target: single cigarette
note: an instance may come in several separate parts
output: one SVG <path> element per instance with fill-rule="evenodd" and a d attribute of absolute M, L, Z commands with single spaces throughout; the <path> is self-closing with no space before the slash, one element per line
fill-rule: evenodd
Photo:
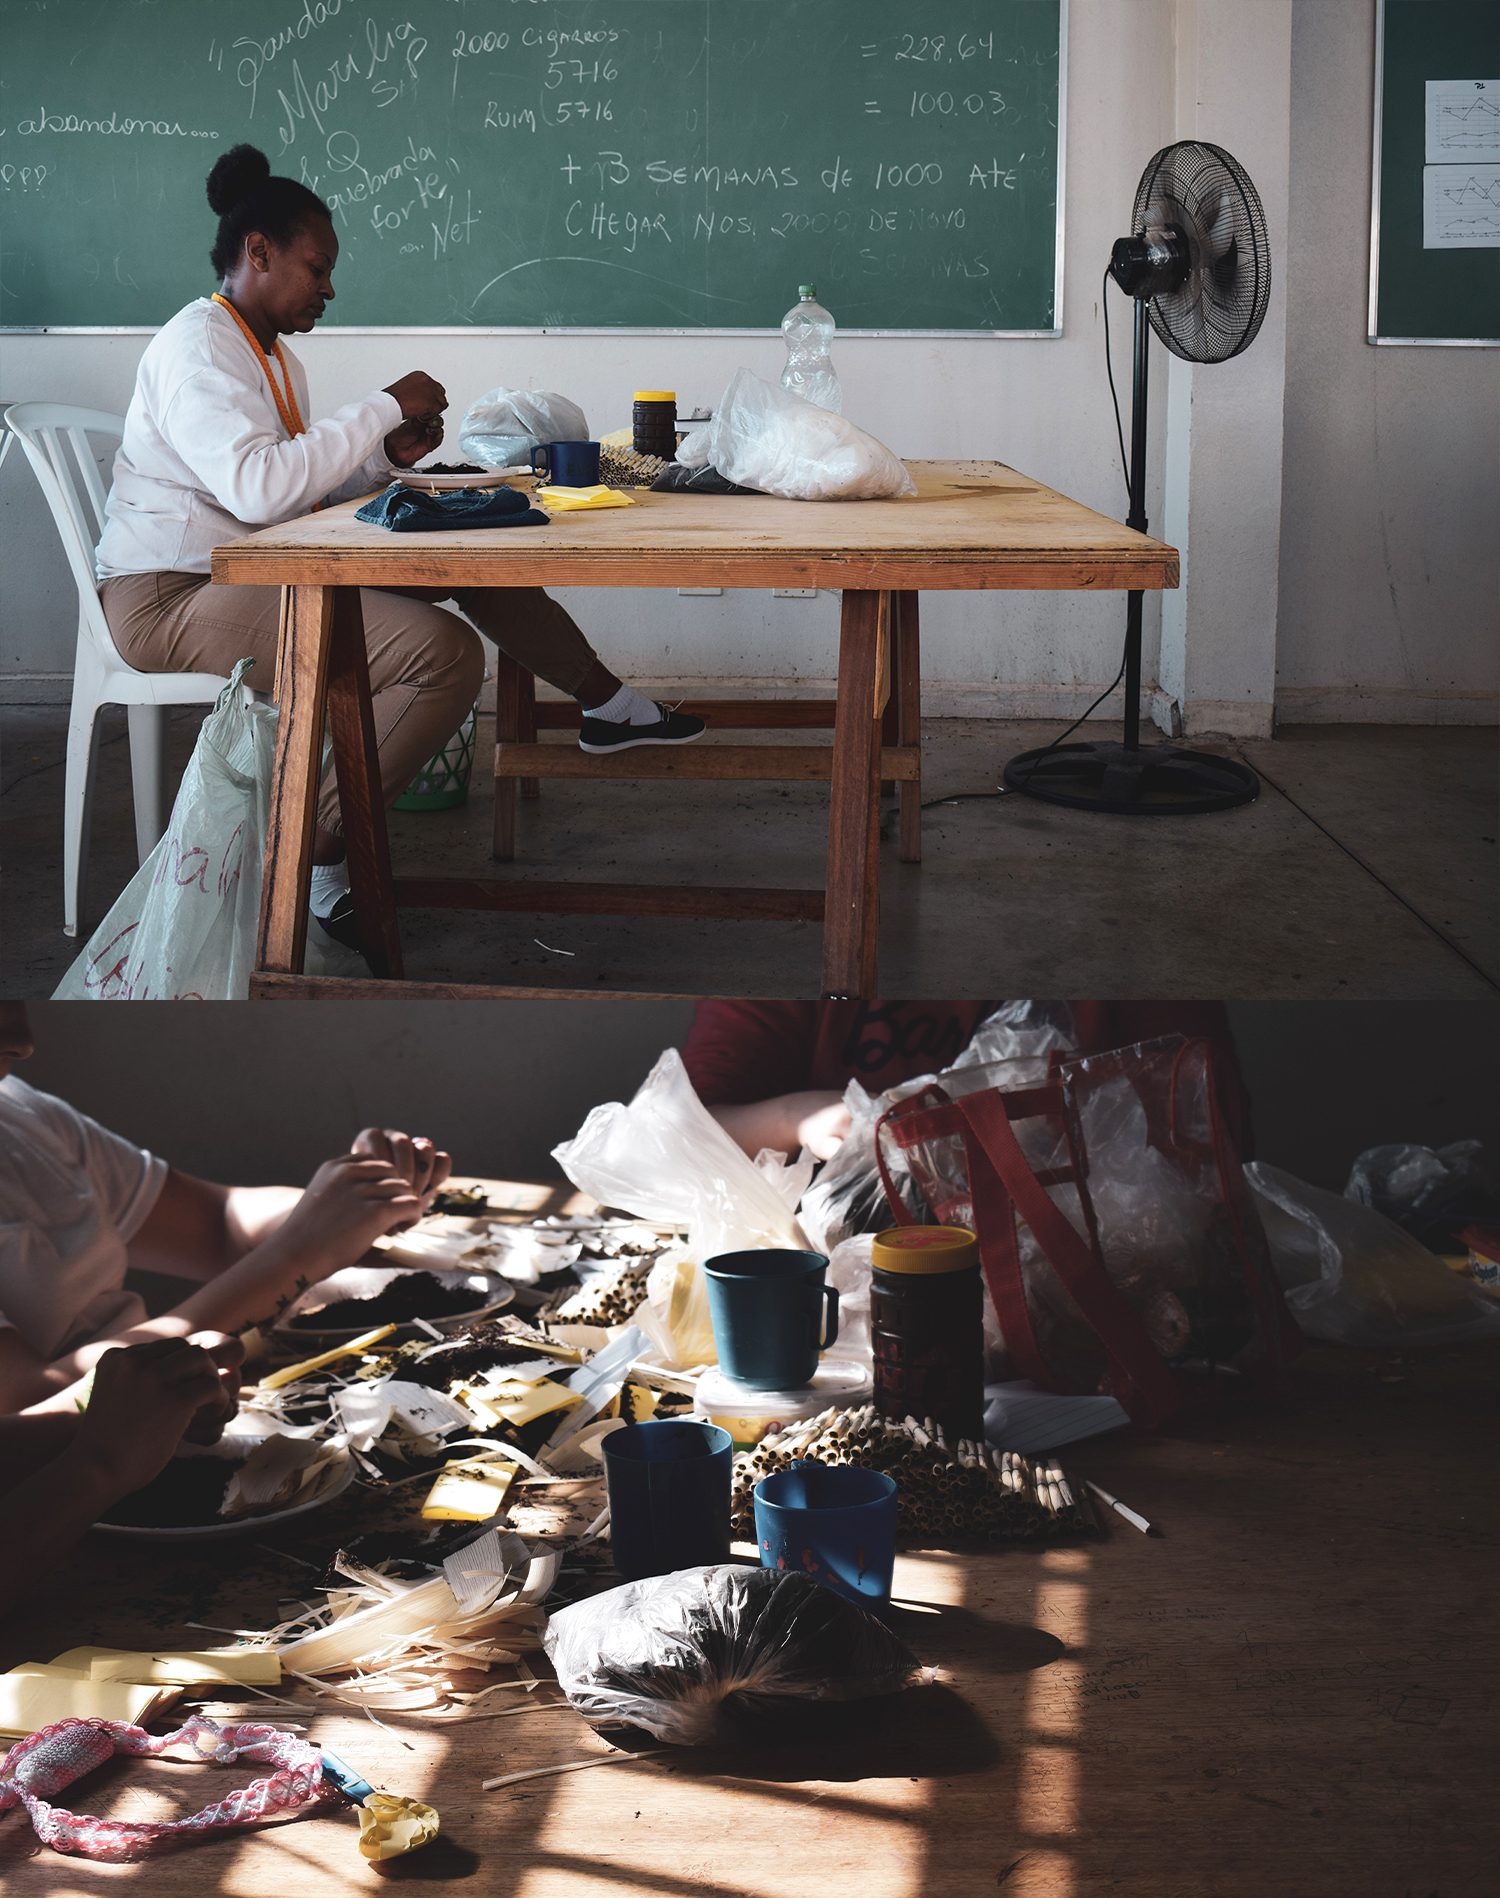
<path fill-rule="evenodd" d="M 326 1366 L 343 1356 L 361 1352 L 390 1335 L 397 1327 L 393 1322 L 375 1329 L 345 1344 L 312 1358 L 274 1372 L 263 1378 L 255 1388 L 262 1390 L 274 1390 Z"/>
<path fill-rule="evenodd" d="M 1109 1507 L 1113 1509 L 1144 1534 L 1159 1536 L 1163 1533 L 1143 1517 L 1129 1508 L 1091 1479 L 1084 1479 L 1087 1488 Z"/>

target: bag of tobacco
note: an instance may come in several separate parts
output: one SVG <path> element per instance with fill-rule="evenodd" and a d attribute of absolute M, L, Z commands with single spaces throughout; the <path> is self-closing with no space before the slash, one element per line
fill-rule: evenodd
<path fill-rule="evenodd" d="M 570 1704 L 596 1725 L 635 1725 L 672 1744 L 806 1737 L 817 1707 L 894 1694 L 925 1677 L 914 1658 L 878 1618 L 804 1575 L 717 1564 L 635 1581 L 553 1613 L 543 1644 Z"/>

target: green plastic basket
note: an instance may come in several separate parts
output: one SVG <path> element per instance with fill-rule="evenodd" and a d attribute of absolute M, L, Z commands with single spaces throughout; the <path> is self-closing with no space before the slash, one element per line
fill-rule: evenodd
<path fill-rule="evenodd" d="M 459 729 L 439 753 L 429 760 L 408 787 L 395 801 L 393 808 L 402 811 L 431 812 L 453 808 L 466 804 L 475 753 L 478 706 L 476 702 Z"/>

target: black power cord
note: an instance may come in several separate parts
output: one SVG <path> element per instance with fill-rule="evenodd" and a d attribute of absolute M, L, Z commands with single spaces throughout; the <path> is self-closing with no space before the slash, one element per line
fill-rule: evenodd
<path fill-rule="evenodd" d="M 1111 271 L 1107 266 L 1103 274 L 1101 297 L 1103 314 L 1106 366 L 1121 456 L 1121 466 L 1126 488 L 1127 513 L 1133 503 L 1129 479 L 1130 458 L 1126 449 L 1118 397 L 1113 377 L 1108 310 L 1108 292 L 1112 278 Z M 1126 658 L 1123 651 L 1119 669 L 1110 684 L 1075 721 L 1036 756 L 1027 774 L 1028 782 L 1041 760 L 1062 745 L 1119 686 L 1126 670 Z M 925 802 L 920 806 L 924 810 L 965 801 L 988 801 L 1015 795 L 1003 785 L 991 792 L 959 793 Z"/>

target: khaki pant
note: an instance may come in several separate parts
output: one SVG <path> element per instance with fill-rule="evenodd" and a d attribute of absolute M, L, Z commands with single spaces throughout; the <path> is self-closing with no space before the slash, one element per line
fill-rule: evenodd
<path fill-rule="evenodd" d="M 449 598 L 502 649 L 527 669 L 571 696 L 597 657 L 567 612 L 538 588 L 360 589 L 383 792 L 387 808 L 457 730 L 477 696 L 483 676 L 483 650 L 470 625 L 434 603 Z M 257 661 L 246 683 L 268 693 L 274 681 L 280 613 L 280 588 L 214 585 L 206 575 L 166 571 L 110 578 L 100 588 L 103 610 L 117 647 L 128 664 L 141 671 L 201 671 L 225 675 L 246 655 Z M 329 831 L 342 832 L 336 787 L 331 769 L 320 791 L 317 822 Z"/>

